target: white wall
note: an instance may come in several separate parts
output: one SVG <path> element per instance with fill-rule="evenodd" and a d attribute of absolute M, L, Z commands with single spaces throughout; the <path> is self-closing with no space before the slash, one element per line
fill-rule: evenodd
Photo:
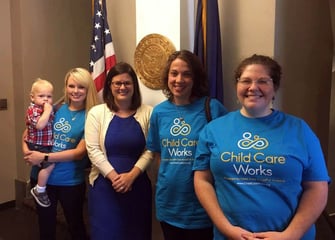
<path fill-rule="evenodd" d="M 162 0 L 136 0 L 136 44 L 138 44 L 146 35 L 154 33 L 160 34 L 168 38 L 172 43 L 176 49 L 180 48 L 180 0 L 172 0 L 168 1 Z M 162 101 L 166 99 L 160 90 L 153 90 L 147 87 L 141 82 L 140 86 L 142 94 L 143 102 L 149 104 L 153 106 Z"/>
<path fill-rule="evenodd" d="M 190 37 L 193 32 L 189 24 L 194 24 L 194 3 L 190 1 L 170 0 L 169 1 L 163 0 L 136 0 L 136 45 L 146 36 L 154 33 L 162 35 L 168 38 L 174 46 L 176 50 L 180 50 L 182 45 L 184 49 L 192 50 L 193 46 L 191 46 L 193 38 Z M 154 106 L 155 105 L 166 99 L 161 90 L 153 90 L 147 87 L 142 82 L 140 86 L 144 103 Z"/>

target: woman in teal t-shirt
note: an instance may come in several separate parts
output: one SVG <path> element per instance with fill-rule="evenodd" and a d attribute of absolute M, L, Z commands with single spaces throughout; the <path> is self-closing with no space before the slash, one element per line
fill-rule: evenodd
<path fill-rule="evenodd" d="M 286 239 L 293 240 L 315 240 L 315 232 L 314 223 L 326 205 L 329 178 L 319 141 L 307 124 L 301 119 L 273 109 L 272 102 L 280 85 L 281 71 L 280 65 L 270 57 L 259 55 L 254 55 L 241 62 L 235 73 L 236 80 L 237 96 L 242 106 L 240 110 L 228 114 L 209 123 L 200 134 L 194 166 L 195 174 L 194 180 L 197 196 L 214 223 L 214 240 Z"/>
<path fill-rule="evenodd" d="M 147 148 L 158 155 L 160 159 L 160 163 L 156 188 L 156 215 L 161 224 L 165 240 L 174 240 L 178 239 L 189 240 L 211 240 L 213 236 L 213 230 L 211 221 L 197 199 L 194 191 L 193 176 L 192 168 L 198 139 L 198 135 L 200 131 L 207 123 L 205 107 L 205 102 L 208 91 L 206 75 L 199 59 L 192 53 L 185 50 L 174 52 L 169 58 L 163 76 L 163 91 L 168 99 L 155 107 L 150 120 L 150 125 L 147 142 Z M 211 99 L 209 106 L 210 112 L 213 119 L 226 113 L 225 109 L 221 103 L 215 99 Z"/>
<path fill-rule="evenodd" d="M 86 147 L 84 137 L 84 128 L 86 116 L 86 112 L 97 103 L 97 95 L 93 80 L 90 73 L 86 69 L 80 68 L 73 68 L 65 75 L 65 103 L 56 111 L 53 126 L 53 130 L 54 142 L 52 152 L 48 154 L 36 151 L 29 151 L 25 143 L 23 143 L 24 158 L 27 163 L 33 166 L 31 173 L 31 185 L 35 186 L 37 177 L 38 165 L 43 161 L 55 163 L 55 167 L 48 180 L 47 191 L 51 204 L 49 207 L 42 207 L 36 204 L 39 227 L 40 239 L 57 239 L 56 234 L 56 219 L 58 202 L 61 205 L 67 222 L 72 239 L 88 239 L 83 217 L 83 209 L 85 198 L 85 191 L 86 187 L 85 180 L 85 169 L 88 165 L 88 159 L 86 155 Z"/>

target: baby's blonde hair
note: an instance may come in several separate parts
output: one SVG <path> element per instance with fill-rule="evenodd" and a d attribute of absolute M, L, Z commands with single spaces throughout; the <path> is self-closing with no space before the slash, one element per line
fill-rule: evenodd
<path fill-rule="evenodd" d="M 41 79 L 42 78 L 37 78 L 33 83 L 31 89 L 31 94 L 34 94 L 37 90 L 38 89 L 42 87 L 47 87 L 51 89 L 51 91 L 53 91 L 53 87 L 52 83 L 47 80 Z"/>

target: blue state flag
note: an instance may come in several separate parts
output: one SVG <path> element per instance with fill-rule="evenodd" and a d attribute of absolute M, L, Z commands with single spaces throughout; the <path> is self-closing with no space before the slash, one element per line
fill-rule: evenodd
<path fill-rule="evenodd" d="M 223 103 L 223 82 L 222 63 L 221 46 L 220 25 L 218 8 L 218 4 L 217 0 L 198 0 L 195 32 L 194 53 L 201 59 L 203 63 L 207 73 L 208 81 L 210 92 L 210 96 L 219 100 Z"/>

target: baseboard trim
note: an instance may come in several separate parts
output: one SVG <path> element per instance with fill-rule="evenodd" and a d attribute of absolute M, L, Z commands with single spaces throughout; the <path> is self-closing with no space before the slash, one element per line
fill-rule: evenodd
<path fill-rule="evenodd" d="M 27 196 L 30 196 L 30 185 L 29 181 L 24 181 L 20 179 L 15 179 L 15 193 L 16 207 L 19 208 L 23 207 L 23 202 L 26 197 L 27 199 Z"/>
<path fill-rule="evenodd" d="M 10 201 L 3 203 L 0 204 L 0 211 L 3 210 L 11 208 L 14 208 L 16 206 L 16 202 L 17 201 L 13 200 L 11 201 Z"/>

